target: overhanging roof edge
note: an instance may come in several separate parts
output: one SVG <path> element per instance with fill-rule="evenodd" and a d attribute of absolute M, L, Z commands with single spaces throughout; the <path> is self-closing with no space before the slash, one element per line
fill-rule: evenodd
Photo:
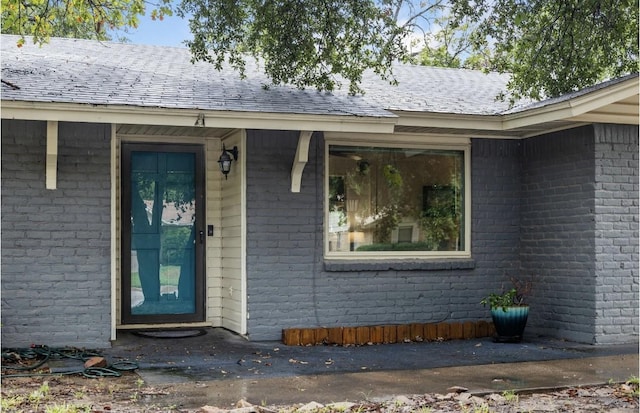
<path fill-rule="evenodd" d="M 310 114 L 202 110 L 196 109 L 174 109 L 82 104 L 2 100 L 0 107 L 2 119 L 47 120 L 81 122 L 176 126 L 203 126 L 197 123 L 204 118 L 204 127 L 249 129 L 294 130 L 309 130 L 343 132 L 392 133 L 398 117 L 391 113 L 386 117 L 346 115 Z"/>
<path fill-rule="evenodd" d="M 504 114 L 504 119 L 505 129 L 510 129 L 518 127 L 533 125 L 537 123 L 546 122 L 557 120 L 570 120 L 575 117 L 586 114 L 588 112 L 633 96 L 638 94 L 639 77 L 635 76 L 623 81 L 574 97 L 540 106 L 530 108 L 526 108 L 518 112 Z"/>
<path fill-rule="evenodd" d="M 600 122 L 607 123 L 611 118 L 612 114 L 600 114 L 595 110 L 610 105 L 638 94 L 639 77 L 634 77 L 624 81 L 581 95 L 542 106 L 538 106 L 513 113 L 491 114 L 481 115 L 429 112 L 416 112 L 395 110 L 391 111 L 398 116 L 398 126 L 446 128 L 475 129 L 481 131 L 515 131 L 521 128 L 534 127 L 540 124 L 540 133 L 546 133 L 548 126 L 558 121 L 575 122 L 576 126 L 584 125 L 587 118 L 592 122 Z M 634 119 L 628 116 L 618 116 L 617 120 Z M 627 122 L 632 125 L 638 122 Z"/>

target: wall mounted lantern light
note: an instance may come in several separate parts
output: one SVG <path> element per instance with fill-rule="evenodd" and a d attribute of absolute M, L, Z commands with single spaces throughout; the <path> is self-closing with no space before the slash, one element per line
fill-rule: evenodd
<path fill-rule="evenodd" d="M 221 172 L 222 172 L 226 179 L 231 167 L 232 159 L 233 155 L 233 160 L 237 161 L 238 157 L 238 149 L 235 145 L 232 150 L 227 150 L 223 144 L 223 149 L 222 153 L 219 158 L 218 162 L 220 167 Z"/>

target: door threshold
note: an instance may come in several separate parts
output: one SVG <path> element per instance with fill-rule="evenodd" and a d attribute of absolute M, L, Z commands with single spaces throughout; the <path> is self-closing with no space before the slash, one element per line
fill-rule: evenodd
<path fill-rule="evenodd" d="M 206 322 L 196 322 L 192 323 L 164 323 L 142 324 L 135 324 L 117 325 L 116 328 L 118 330 L 130 330 L 153 329 L 191 328 L 208 327 L 213 327 L 212 323 Z"/>

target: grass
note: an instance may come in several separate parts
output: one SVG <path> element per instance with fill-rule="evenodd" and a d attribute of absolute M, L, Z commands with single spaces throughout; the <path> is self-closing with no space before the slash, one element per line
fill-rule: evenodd
<path fill-rule="evenodd" d="M 180 266 L 160 266 L 160 284 L 168 286 L 178 286 L 178 284 L 180 273 Z M 131 272 L 131 288 L 141 288 L 141 284 L 138 272 Z"/>
<path fill-rule="evenodd" d="M 507 390 L 502 393 L 502 395 L 505 399 L 506 402 L 511 403 L 516 403 L 520 400 L 517 394 L 514 390 Z"/>
<path fill-rule="evenodd" d="M 44 382 L 38 389 L 31 392 L 28 396 L 29 404 L 35 407 L 35 410 L 38 410 L 38 406 L 45 400 L 49 393 L 49 387 L 48 382 Z"/>
<path fill-rule="evenodd" d="M 634 375 L 633 375 L 629 377 L 629 378 L 625 383 L 628 387 L 630 391 L 630 395 L 637 398 L 640 397 L 640 379 Z"/>
<path fill-rule="evenodd" d="M 0 398 L 0 411 L 14 411 L 21 405 L 22 405 L 25 400 L 23 396 L 6 395 Z"/>
<path fill-rule="evenodd" d="M 479 405 L 474 405 L 473 409 L 473 413 L 489 413 L 492 411 L 491 410 L 488 404 L 483 403 Z"/>
<path fill-rule="evenodd" d="M 87 405 L 79 405 L 64 403 L 60 404 L 53 401 L 54 396 L 50 395 L 50 388 L 48 382 L 45 381 L 38 389 L 32 391 L 25 396 L 21 395 L 4 395 L 0 400 L 0 411 L 25 411 L 20 408 L 27 406 L 31 409 L 27 411 L 41 411 L 40 406 L 45 404 L 43 412 L 48 413 L 87 413 L 91 411 L 91 407 Z M 73 397 L 80 398 L 83 396 L 76 392 Z"/>
<path fill-rule="evenodd" d="M 49 406 L 45 409 L 45 413 L 87 413 L 91 412 L 91 407 L 89 406 L 70 405 L 65 403 L 61 404 L 56 404 Z"/>

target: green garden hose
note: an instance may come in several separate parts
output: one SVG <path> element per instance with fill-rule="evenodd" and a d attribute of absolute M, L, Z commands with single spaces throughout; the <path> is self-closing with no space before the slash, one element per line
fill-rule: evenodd
<path fill-rule="evenodd" d="M 8 374 L 4 374 L 4 370 L 11 370 L 24 372 L 37 370 L 44 365 L 50 360 L 66 358 L 85 361 L 93 357 L 99 357 L 100 353 L 93 351 L 68 347 L 64 348 L 51 348 L 45 345 L 33 345 L 28 348 L 11 348 L 2 350 L 2 378 L 69 375 L 80 374 L 88 378 L 113 377 L 120 377 L 123 371 L 132 371 L 138 368 L 137 363 L 126 361 L 121 361 L 115 362 L 105 367 L 90 367 L 62 373 L 47 373 L 39 372 Z M 27 364 L 18 364 L 26 361 L 30 362 Z"/>

